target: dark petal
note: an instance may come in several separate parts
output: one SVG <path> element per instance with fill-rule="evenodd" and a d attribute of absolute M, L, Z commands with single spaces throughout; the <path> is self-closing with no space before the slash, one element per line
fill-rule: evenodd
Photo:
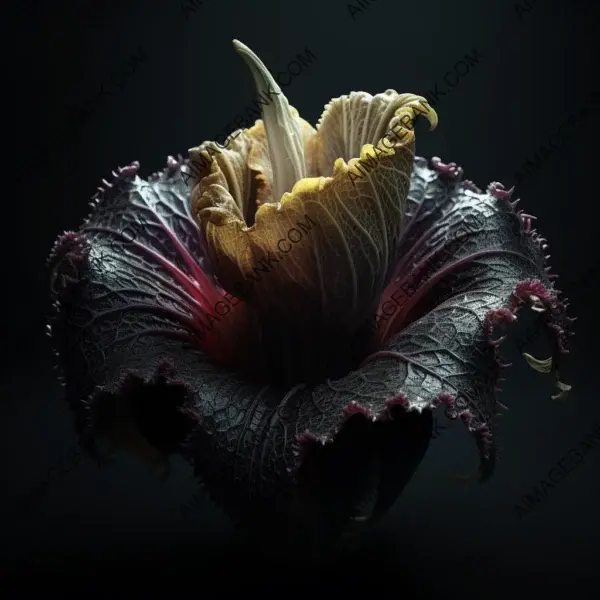
<path fill-rule="evenodd" d="M 50 282 L 55 315 L 50 322 L 56 352 L 60 355 L 69 401 L 75 413 L 79 431 L 87 430 L 95 410 L 93 399 L 125 377 L 125 370 L 142 368 L 145 358 L 134 353 L 140 339 L 169 338 L 194 342 L 194 348 L 209 329 L 204 318 L 206 307 L 214 303 L 216 290 L 203 250 L 199 231 L 190 215 L 188 199 L 189 191 L 182 177 L 183 162 L 169 157 L 167 167 L 144 182 L 137 174 L 139 163 L 134 163 L 113 173 L 112 182 L 104 181 L 91 203 L 93 209 L 79 230 L 62 234 L 53 247 L 48 261 L 51 272 Z"/>
<path fill-rule="evenodd" d="M 201 351 L 201 295 L 210 293 L 190 283 L 204 277 L 196 258 L 201 256 L 201 243 L 186 206 L 187 189 L 180 178 L 162 178 L 147 183 L 135 177 L 96 211 L 80 232 L 64 235 L 50 257 L 56 312 L 51 331 L 66 379 L 66 390 L 85 448 L 96 453 L 95 438 L 129 419 L 160 454 L 179 450 L 192 462 L 214 500 L 239 521 L 257 513 L 274 523 L 277 513 L 291 513 L 303 527 L 307 521 L 323 535 L 337 536 L 358 516 L 369 521 L 389 508 L 417 467 L 429 443 L 433 408 L 444 405 L 450 417 L 462 416 L 479 443 L 484 477 L 492 473 L 495 457 L 493 442 L 495 404 L 493 393 L 499 368 L 493 328 L 513 319 L 517 309 L 537 296 L 551 326 L 563 326 L 562 306 L 547 277 L 536 236 L 526 231 L 528 220 L 514 212 L 499 188 L 486 195 L 460 190 L 417 159 L 412 190 L 424 189 L 423 195 L 411 194 L 414 238 L 451 239 L 451 232 L 470 214 L 479 217 L 478 230 L 461 237 L 455 256 L 469 257 L 450 268 L 415 255 L 425 266 L 408 301 L 412 309 L 401 319 L 403 329 L 349 375 L 311 387 L 300 385 L 288 390 L 258 382 L 247 375 L 218 366 Z M 135 242 L 121 237 L 123 223 L 139 223 Z M 441 223 L 441 238 L 429 236 L 434 221 Z"/>
<path fill-rule="evenodd" d="M 398 363 L 398 373 L 392 387 L 404 393 L 410 408 L 421 408 L 444 401 L 449 416 L 461 418 L 475 436 L 481 453 L 483 477 L 490 475 L 495 463 L 494 436 L 496 415 L 500 407 L 494 396 L 502 365 L 499 347 L 503 338 L 498 331 L 515 322 L 522 306 L 538 312 L 540 325 L 547 332 L 553 352 L 546 365 L 536 366 L 554 374 L 561 394 L 565 387 L 558 379 L 559 358 L 567 351 L 568 329 L 572 320 L 566 316 L 567 302 L 555 288 L 546 255 L 548 245 L 532 225 L 533 216 L 515 210 L 518 201 L 511 201 L 512 191 L 494 181 L 484 193 L 471 182 L 462 180 L 462 169 L 453 163 L 445 164 L 434 158 L 430 167 L 425 159 L 416 157 L 409 196 L 409 213 L 405 230 L 398 249 L 399 260 L 381 300 L 378 323 L 381 343 L 388 352 L 375 353 L 373 357 Z M 386 387 L 391 381 L 385 372 L 381 380 Z M 367 407 L 378 412 L 379 407 Z"/>

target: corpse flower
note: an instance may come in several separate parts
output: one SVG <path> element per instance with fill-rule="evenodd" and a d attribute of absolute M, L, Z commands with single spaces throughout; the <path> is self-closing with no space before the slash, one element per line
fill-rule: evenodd
<path fill-rule="evenodd" d="M 434 129 L 438 116 L 423 97 L 388 90 L 376 96 L 358 91 L 330 101 L 314 129 L 288 102 L 261 60 L 237 40 L 234 46 L 250 68 L 263 102 L 262 117 L 252 128 L 233 132 L 224 146 L 208 141 L 190 150 L 188 159 L 168 157 L 166 169 L 142 180 L 137 161 L 117 170 L 92 199 L 93 210 L 78 231 L 61 234 L 49 257 L 54 312 L 49 328 L 83 449 L 100 461 L 123 446 L 151 463 L 167 468 L 169 456 L 178 452 L 188 460 L 211 498 L 234 519 L 269 540 L 285 537 L 302 547 L 332 548 L 369 525 L 391 507 L 423 458 L 429 444 L 433 413 L 439 406 L 451 420 L 459 417 L 478 444 L 481 481 L 490 477 L 495 467 L 496 387 L 502 367 L 499 331 L 514 323 L 521 308 L 534 310 L 552 345 L 552 355 L 544 360 L 525 355 L 532 367 L 555 376 L 560 398 L 570 389 L 558 379 L 559 356 L 567 351 L 569 316 L 547 266 L 546 241 L 532 228 L 532 216 L 516 210 L 511 191 L 496 181 L 482 191 L 453 163 L 415 157 L 414 121 L 422 114 Z"/>

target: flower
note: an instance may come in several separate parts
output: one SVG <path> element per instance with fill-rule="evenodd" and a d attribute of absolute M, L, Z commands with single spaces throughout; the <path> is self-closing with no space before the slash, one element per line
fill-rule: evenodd
<path fill-rule="evenodd" d="M 259 58 L 237 40 L 234 45 L 251 69 L 258 92 L 266 89 L 272 101 L 261 106 L 263 118 L 248 130 L 236 133 L 230 148 L 220 152 L 216 143 L 209 141 L 189 150 L 192 161 L 211 165 L 204 175 L 195 178 L 191 196 L 192 212 L 204 236 L 208 255 L 220 284 L 249 302 L 261 314 L 277 313 L 278 319 L 290 323 L 302 320 L 307 327 L 327 324 L 327 329 L 352 332 L 371 316 L 398 257 L 397 250 L 402 230 L 414 154 L 413 120 L 422 113 L 435 128 L 438 116 L 423 97 L 389 90 L 375 96 L 362 92 L 336 98 L 327 105 L 316 130 L 299 116 Z M 284 262 L 281 241 L 290 229 L 307 222 L 318 226 L 289 252 L 289 258 Z M 260 285 L 248 286 L 253 274 L 265 259 L 275 266 L 276 276 L 264 278 Z"/>
<path fill-rule="evenodd" d="M 433 410 L 442 406 L 450 419 L 460 418 L 478 443 L 482 479 L 490 477 L 495 466 L 496 388 L 503 365 L 497 332 L 512 326 L 521 310 L 532 309 L 551 335 L 552 353 L 546 360 L 525 355 L 532 368 L 555 376 L 561 398 L 570 388 L 558 378 L 559 357 L 566 352 L 571 319 L 547 265 L 546 242 L 532 226 L 532 216 L 517 210 L 511 191 L 495 181 L 482 192 L 456 164 L 414 157 L 414 119 L 422 113 L 434 128 L 438 118 L 423 98 L 390 90 L 374 96 L 359 92 L 330 101 L 315 130 L 290 106 L 261 61 L 239 41 L 234 44 L 251 69 L 257 86 L 273 98 L 254 127 L 236 134 L 229 147 L 221 150 L 211 141 L 190 150 L 190 159 L 168 157 L 166 169 L 143 180 L 136 162 L 118 170 L 93 198 L 94 209 L 78 231 L 61 234 L 50 254 L 51 291 L 55 310 L 49 328 L 84 449 L 99 457 L 97 438 L 107 437 L 153 462 L 177 451 L 189 459 L 215 501 L 238 521 L 271 525 L 278 534 L 289 526 L 317 530 L 321 542 L 351 536 L 391 507 L 423 457 L 431 435 Z M 181 177 L 193 172 L 191 188 Z"/>

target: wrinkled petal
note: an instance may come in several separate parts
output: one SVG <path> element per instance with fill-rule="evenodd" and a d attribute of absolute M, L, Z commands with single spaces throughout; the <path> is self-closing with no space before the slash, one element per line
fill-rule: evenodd
<path fill-rule="evenodd" d="M 216 363 L 197 322 L 206 303 L 223 296 L 219 288 L 209 286 L 197 256 L 201 256 L 200 233 L 185 205 L 185 187 L 180 177 L 168 176 L 144 183 L 133 170 L 114 184 L 79 231 L 62 235 L 49 258 L 55 311 L 51 333 L 66 380 L 66 393 L 87 448 L 98 435 L 116 429 L 125 435 L 132 430 L 123 426 L 123 415 L 129 415 L 146 439 L 163 453 L 179 451 L 191 460 L 214 500 L 238 520 L 256 508 L 268 523 L 286 512 L 313 515 L 314 504 L 353 520 L 353 509 L 368 499 L 372 516 L 390 506 L 423 456 L 431 427 L 431 411 L 442 406 L 451 419 L 460 418 L 478 442 L 484 478 L 492 473 L 495 462 L 495 415 L 500 407 L 493 392 L 501 371 L 498 331 L 515 322 L 521 310 L 535 307 L 554 340 L 551 370 L 557 375 L 559 354 L 566 352 L 566 331 L 571 320 L 548 275 L 539 235 L 531 230 L 529 220 L 506 199 L 510 194 L 493 184 L 484 194 L 471 184 L 446 177 L 443 164 L 415 159 L 403 245 L 409 265 L 410 286 L 398 272 L 385 291 L 384 300 L 419 298 L 406 313 L 397 308 L 397 323 L 384 330 L 380 320 L 381 346 L 346 376 L 285 389 Z M 336 458 L 349 458 L 353 448 L 363 449 L 374 462 L 350 462 L 348 485 L 353 485 L 354 474 L 368 475 L 354 498 L 324 495 L 322 488 L 311 488 L 314 501 L 299 492 L 306 471 L 318 474 Z M 136 241 L 120 233 L 124 226 L 136 223 L 140 228 Z M 415 436 L 407 448 L 397 446 L 413 432 Z M 246 331 L 244 318 L 235 327 L 238 335 Z M 398 283 L 406 296 L 396 294 Z M 561 392 L 570 386 L 558 382 Z"/>
<path fill-rule="evenodd" d="M 348 163 L 342 158 L 335 160 L 332 176 L 302 179 L 277 204 L 263 204 L 257 211 L 254 225 L 249 227 L 230 207 L 232 203 L 229 192 L 221 185 L 199 181 L 192 192 L 192 210 L 203 232 L 207 250 L 221 286 L 249 302 L 260 314 L 275 311 L 284 321 L 296 323 L 299 319 L 314 325 L 351 330 L 361 325 L 374 308 L 396 258 L 412 167 L 414 136 L 412 121 L 423 112 L 421 98 L 403 94 L 393 103 L 394 111 L 388 123 L 398 134 L 385 134 L 373 144 L 362 145 L 360 157 L 352 158 Z M 431 111 L 424 116 L 435 122 Z"/>
<path fill-rule="evenodd" d="M 397 125 L 400 118 L 394 115 L 398 109 L 406 103 L 407 98 L 411 98 L 413 107 L 417 115 L 423 115 L 431 119 L 431 129 L 437 127 L 437 116 L 425 99 L 405 94 L 398 94 L 395 90 L 389 89 L 384 93 L 373 96 L 365 92 L 356 92 L 334 99 L 326 106 L 317 126 L 317 135 L 310 139 L 309 145 L 316 175 L 330 175 L 335 161 L 340 157 L 347 161 L 361 155 L 362 148 L 367 144 L 376 144 L 380 139 Z"/>
<path fill-rule="evenodd" d="M 241 220 L 253 219 L 256 208 L 253 188 L 255 173 L 248 169 L 248 158 L 250 151 L 254 144 L 247 130 L 238 130 L 233 133 L 229 142 L 226 147 L 221 147 L 214 142 L 208 141 L 204 142 L 198 147 L 189 150 L 190 161 L 186 169 L 193 186 L 200 179 L 206 188 L 217 186 L 228 192 L 224 197 L 224 207 Z"/>

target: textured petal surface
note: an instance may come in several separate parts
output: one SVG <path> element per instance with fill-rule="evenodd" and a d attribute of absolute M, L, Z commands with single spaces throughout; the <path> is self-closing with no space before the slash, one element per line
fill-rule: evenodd
<path fill-rule="evenodd" d="M 238 130 L 230 136 L 230 140 L 226 147 L 220 147 L 215 142 L 207 141 L 189 151 L 190 159 L 187 169 L 189 173 L 188 181 L 193 184 L 197 181 L 204 180 L 207 187 L 217 186 L 228 192 L 224 197 L 227 209 L 241 219 L 246 218 L 254 214 L 256 207 L 252 205 L 254 196 L 252 188 L 254 174 L 247 167 L 249 154 L 254 144 L 252 139 L 247 130 Z"/>
<path fill-rule="evenodd" d="M 276 314 L 283 321 L 322 328 L 325 323 L 333 330 L 342 329 L 349 331 L 360 326 L 375 306 L 396 258 L 412 167 L 414 141 L 413 120 L 420 114 L 425 114 L 434 123 L 435 117 L 420 107 L 421 99 L 410 94 L 397 97 L 383 113 L 388 120 L 387 125 L 400 133 L 399 137 L 387 136 L 385 127 L 365 126 L 358 140 L 374 132 L 383 136 L 361 147 L 359 156 L 346 163 L 342 157 L 336 160 L 331 177 L 320 177 L 301 180 L 279 203 L 262 205 L 256 213 L 255 225 L 248 227 L 230 207 L 229 193 L 220 185 L 201 181 L 195 186 L 192 196 L 192 210 L 205 236 L 207 250 L 220 282 L 224 288 L 246 300 L 261 314 Z"/>
<path fill-rule="evenodd" d="M 326 107 L 317 125 L 317 135 L 310 139 L 309 145 L 313 171 L 320 175 L 326 176 L 331 174 L 334 162 L 340 157 L 347 161 L 360 156 L 362 147 L 367 144 L 375 144 L 399 122 L 399 118 L 396 114 L 397 109 L 406 103 L 407 97 L 418 101 L 412 103 L 418 114 L 429 115 L 433 119 L 432 128 L 437 125 L 437 118 L 428 103 L 423 99 L 411 95 L 401 94 L 391 89 L 374 96 L 365 92 L 354 92 L 332 100 Z"/>
<path fill-rule="evenodd" d="M 548 327 L 554 351 L 549 371 L 557 375 L 559 355 L 566 351 L 565 338 L 569 320 L 546 271 L 541 238 L 531 227 L 531 218 L 514 210 L 509 193 L 495 183 L 484 193 L 458 177 L 460 169 L 434 160 L 432 167 L 417 157 L 412 178 L 405 232 L 398 245 L 406 250 L 408 268 L 395 273 L 379 309 L 385 314 L 388 298 L 400 303 L 390 322 L 379 318 L 380 348 L 349 374 L 315 384 L 282 388 L 216 364 L 199 322 L 211 301 L 225 297 L 201 268 L 202 244 L 200 233 L 186 207 L 187 189 L 177 174 L 177 162 L 149 183 L 138 178 L 136 166 L 125 168 L 79 232 L 63 234 L 49 257 L 56 313 L 52 322 L 53 341 L 65 376 L 67 395 L 86 447 L 93 451 L 96 435 L 133 423 L 159 453 L 179 450 L 192 461 L 214 499 L 235 518 L 243 518 L 252 507 L 268 511 L 307 511 L 307 501 L 297 492 L 305 467 L 337 447 L 347 459 L 363 438 L 374 441 L 363 451 L 378 460 L 363 469 L 375 479 L 365 479 L 358 499 L 317 497 L 323 506 L 334 504 L 347 517 L 368 498 L 375 497 L 368 515 L 383 511 L 395 500 L 425 451 L 431 425 L 431 411 L 442 405 L 451 418 L 461 417 L 477 441 L 482 461 L 482 476 L 490 476 L 495 463 L 494 437 L 496 405 L 493 391 L 500 371 L 497 329 L 514 322 L 520 308 L 536 309 Z M 410 432 L 419 432 L 399 453 L 380 441 L 410 439 Z M 233 322 L 248 308 L 242 301 L 223 321 Z M 140 228 L 134 241 L 122 228 L 135 222 Z M 148 444 L 133 444 L 140 455 L 148 458 Z M 352 462 L 348 481 L 364 471 Z M 343 435 L 352 428 L 355 434 L 349 445 Z M 401 428 L 387 430 L 392 422 Z"/>

